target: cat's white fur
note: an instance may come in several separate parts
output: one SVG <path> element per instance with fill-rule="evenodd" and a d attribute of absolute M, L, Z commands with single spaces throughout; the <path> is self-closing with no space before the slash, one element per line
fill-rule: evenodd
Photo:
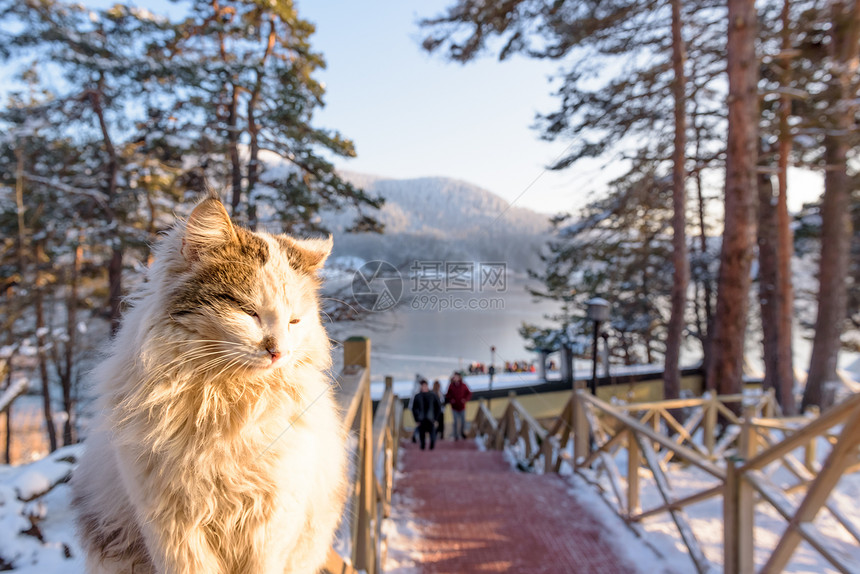
<path fill-rule="evenodd" d="M 319 319 L 316 272 L 332 247 L 330 241 L 303 241 L 233 228 L 220 202 L 210 199 L 198 205 L 187 224 L 181 222 L 157 247 L 154 262 L 121 325 L 108 356 L 94 372 L 102 416 L 86 441 L 86 451 L 73 479 L 79 533 L 87 553 L 87 567 L 90 573 L 233 574 L 313 573 L 324 563 L 342 511 L 344 496 L 345 450 L 344 433 L 325 372 L 330 364 L 329 341 Z M 177 291 L 222 247 L 238 242 L 240 235 L 258 247 L 263 240 L 269 255 L 262 266 L 235 256 L 235 269 L 250 269 L 252 287 L 246 295 L 253 309 L 231 308 L 220 302 L 217 309 L 171 316 Z M 265 349 L 275 343 L 280 357 Z"/>

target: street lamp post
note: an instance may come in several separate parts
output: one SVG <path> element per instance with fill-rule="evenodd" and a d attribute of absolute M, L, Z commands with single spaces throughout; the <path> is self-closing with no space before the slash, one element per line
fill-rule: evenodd
<path fill-rule="evenodd" d="M 491 355 L 491 359 L 489 367 L 488 366 L 489 382 L 488 395 L 491 395 L 492 391 L 494 375 L 495 375 L 495 368 L 494 364 L 495 360 L 495 353 L 496 349 L 495 345 L 490 347 Z M 490 409 L 491 401 L 491 396 L 487 396 L 487 405 Z"/>
<path fill-rule="evenodd" d="M 592 395 L 596 395 L 597 379 L 597 355 L 598 347 L 599 327 L 600 323 L 609 319 L 609 302 L 602 298 L 598 297 L 594 297 L 586 302 L 587 306 L 587 318 L 593 322 L 593 352 L 592 359 L 593 361 L 590 388 Z"/>

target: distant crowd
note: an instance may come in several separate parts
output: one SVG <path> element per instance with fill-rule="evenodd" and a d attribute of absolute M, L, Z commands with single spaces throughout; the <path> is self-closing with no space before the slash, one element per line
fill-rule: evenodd
<path fill-rule="evenodd" d="M 468 367 L 468 373 L 471 375 L 482 374 L 486 374 L 487 370 L 485 363 L 476 362 L 472 362 Z"/>
<path fill-rule="evenodd" d="M 536 367 L 533 361 L 524 361 L 505 362 L 504 372 L 509 373 L 519 373 L 530 372 L 532 373 L 536 371 Z"/>
<path fill-rule="evenodd" d="M 504 364 L 504 373 L 533 373 L 537 371 L 535 361 L 520 360 L 522 361 L 506 361 Z M 486 364 L 479 362 L 473 362 L 469 364 L 467 371 L 469 375 L 488 374 L 490 371 Z M 553 371 L 557 369 L 555 361 L 550 360 L 547 366 L 548 370 Z"/>

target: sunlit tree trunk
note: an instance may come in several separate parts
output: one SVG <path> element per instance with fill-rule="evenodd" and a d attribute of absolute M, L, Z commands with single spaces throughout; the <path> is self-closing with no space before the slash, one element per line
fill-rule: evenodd
<path fill-rule="evenodd" d="M 776 382 L 776 397 L 785 415 L 794 415 L 797 409 L 794 394 L 794 377 L 792 339 L 794 308 L 794 296 L 791 263 L 793 256 L 793 235 L 787 203 L 787 172 L 792 143 L 789 121 L 791 110 L 791 98 L 786 92 L 780 97 L 779 112 L 778 168 L 778 189 L 776 205 L 777 249 L 777 292 L 778 316 Z M 781 14 L 782 30 L 781 86 L 788 87 L 791 82 L 791 58 L 792 40 L 790 14 L 790 0 L 785 0 Z"/>
<path fill-rule="evenodd" d="M 725 198 L 725 216 L 713 337 L 711 343 L 711 357 L 706 376 L 708 386 L 725 395 L 742 391 L 742 371 L 745 333 L 749 304 L 750 272 L 755 240 L 755 211 L 758 122 L 759 117 L 757 94 L 758 64 L 755 51 L 756 29 L 756 12 L 754 0 L 728 0 L 728 19 L 727 64 L 729 87 Z"/>
<path fill-rule="evenodd" d="M 63 432 L 63 444 L 66 446 L 78 442 L 75 430 L 75 408 L 73 392 L 74 378 L 74 357 L 76 348 L 77 332 L 77 314 L 79 273 L 82 247 L 81 243 L 82 235 L 73 251 L 73 259 L 69 271 L 68 291 L 66 299 L 67 317 L 66 341 L 63 358 L 63 366 L 60 370 L 60 380 L 63 398 L 63 404 L 66 415 Z"/>
<path fill-rule="evenodd" d="M 774 203 L 774 188 L 768 162 L 762 162 L 762 172 L 758 174 L 757 186 L 759 202 L 758 209 L 758 230 L 757 235 L 759 271 L 758 275 L 759 285 L 759 298 L 762 334 L 762 345 L 764 368 L 763 388 L 778 390 L 780 384 L 778 376 L 780 312 L 777 252 L 777 215 Z"/>
<path fill-rule="evenodd" d="M 51 401 L 50 380 L 47 365 L 47 358 L 45 350 L 46 342 L 46 327 L 44 315 L 44 302 L 43 285 L 44 281 L 40 269 L 44 253 L 42 243 L 38 240 L 35 244 L 35 259 L 34 263 L 35 275 L 35 283 L 33 287 L 35 291 L 34 301 L 38 367 L 42 384 L 43 410 L 50 450 L 52 452 L 56 450 L 58 445 L 53 418 L 53 409 Z"/>
<path fill-rule="evenodd" d="M 671 296 L 671 311 L 667 333 L 664 374 L 664 395 L 667 399 L 680 397 L 680 381 L 679 358 L 685 323 L 685 315 L 689 277 L 689 260 L 686 242 L 686 119 L 685 109 L 686 97 L 685 91 L 686 79 L 684 68 L 686 56 L 682 35 L 681 8 L 681 0 L 672 0 L 672 49 L 674 117 L 673 182 L 672 193 L 673 213 L 672 218 L 673 238 L 672 243 L 673 253 L 672 257 L 674 269 Z"/>
<path fill-rule="evenodd" d="M 831 5 L 833 20 L 831 28 L 831 72 L 834 78 L 835 101 L 831 107 L 834 116 L 830 132 L 824 137 L 825 155 L 825 186 L 821 207 L 821 246 L 819 280 L 818 310 L 807 384 L 803 398 L 803 409 L 813 404 L 824 407 L 832 405 L 841 332 L 846 314 L 849 246 L 851 234 L 850 202 L 851 184 L 847 170 L 847 160 L 850 148 L 849 137 L 854 127 L 854 115 L 857 109 L 856 96 L 852 88 L 854 75 L 858 66 L 858 43 L 860 32 L 860 0 L 834 1 Z"/>
<path fill-rule="evenodd" d="M 89 95 L 92 108 L 98 120 L 107 157 L 107 162 L 105 166 L 107 225 L 119 223 L 115 209 L 118 186 L 119 162 L 117 151 L 113 142 L 105 115 L 102 101 L 104 93 L 104 78 L 99 78 L 96 87 L 90 91 Z M 110 316 L 111 332 L 114 333 L 118 330 L 120 322 L 122 297 L 122 274 L 124 251 L 124 243 L 119 231 L 115 230 L 115 236 L 112 241 L 111 256 L 108 266 Z"/>

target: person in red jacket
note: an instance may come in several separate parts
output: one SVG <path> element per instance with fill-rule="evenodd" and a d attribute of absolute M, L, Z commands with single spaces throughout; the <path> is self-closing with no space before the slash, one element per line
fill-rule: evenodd
<path fill-rule="evenodd" d="M 461 438 L 465 439 L 465 412 L 466 404 L 470 399 L 472 395 L 471 391 L 465 383 L 459 373 L 455 372 L 452 376 L 449 382 L 445 397 L 445 402 L 451 405 L 454 423 L 453 427 L 455 440 Z"/>

